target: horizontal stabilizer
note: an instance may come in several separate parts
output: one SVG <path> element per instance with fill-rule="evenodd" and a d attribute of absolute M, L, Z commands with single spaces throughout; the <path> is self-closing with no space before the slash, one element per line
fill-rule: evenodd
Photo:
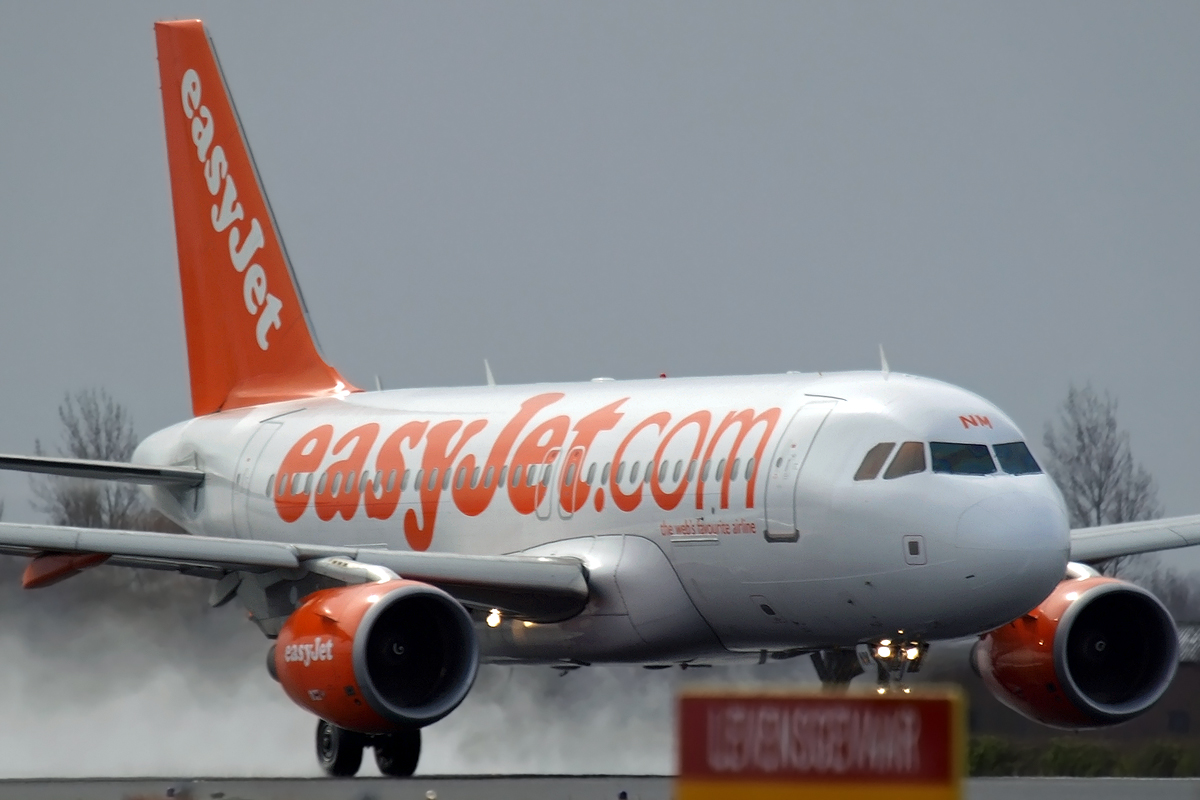
<path fill-rule="evenodd" d="M 8 455 L 0 454 L 0 469 L 87 479 L 115 481 L 146 485 L 161 485 L 186 488 L 194 488 L 203 484 L 205 474 L 201 470 L 185 467 L 162 467 L 124 463 L 55 457 Z"/>

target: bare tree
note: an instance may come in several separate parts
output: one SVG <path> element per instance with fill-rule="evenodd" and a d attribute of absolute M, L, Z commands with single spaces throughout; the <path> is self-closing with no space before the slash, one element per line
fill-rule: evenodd
<path fill-rule="evenodd" d="M 137 487 L 125 483 L 62 478 L 33 477 L 31 481 L 33 492 L 38 499 L 34 504 L 36 509 L 47 514 L 52 524 L 85 527 L 127 529 L 137 520 L 141 511 Z M 66 457 L 108 461 L 129 461 L 138 441 L 127 411 L 103 389 L 86 389 L 66 396 L 57 411 L 62 425 L 62 443 L 56 454 Z M 46 454 L 41 442 L 37 439 L 34 451 L 39 455 Z"/>
<path fill-rule="evenodd" d="M 183 530 L 145 503 L 137 487 L 126 483 L 31 475 L 31 487 L 36 498 L 34 508 L 47 514 L 51 523 L 57 525 L 132 530 L 150 530 L 179 533 Z M 102 389 L 86 389 L 67 394 L 57 410 L 62 424 L 61 443 L 55 450 L 59 456 L 108 461 L 130 461 L 138 442 L 128 410 Z M 131 589 L 143 595 L 154 592 L 168 598 L 173 593 L 190 599 L 194 592 L 194 581 L 173 574 L 142 570 L 101 570 L 92 579 L 93 587 L 102 592 Z M 35 452 L 41 456 L 45 451 L 40 440 L 35 442 Z"/>
<path fill-rule="evenodd" d="M 1089 384 L 1080 389 L 1070 385 L 1067 398 L 1060 410 L 1057 421 L 1047 423 L 1043 440 L 1050 457 L 1047 467 L 1063 494 L 1069 513 L 1072 527 L 1087 527 L 1152 519 L 1162 514 L 1154 479 L 1145 468 L 1135 463 L 1130 450 L 1128 433 L 1119 428 L 1116 417 L 1117 401 L 1106 391 L 1102 397 Z M 1101 569 L 1108 574 L 1116 574 L 1130 563 L 1129 556 L 1104 562 Z"/>
<path fill-rule="evenodd" d="M 120 482 L 37 476 L 31 478 L 32 490 L 36 497 L 34 508 L 48 515 L 52 524 L 72 526 L 117 529 L 180 531 L 177 526 L 146 506 L 136 486 Z M 102 389 L 85 389 L 66 395 L 58 410 L 62 428 L 61 444 L 55 449 L 59 456 L 106 461 L 130 461 L 138 442 L 128 410 Z M 41 442 L 37 439 L 34 450 L 39 455 L 46 454 Z"/>
<path fill-rule="evenodd" d="M 1127 577 L 1159 598 L 1178 622 L 1200 623 L 1200 592 L 1194 585 L 1194 577 L 1157 564 L 1149 571 Z"/>

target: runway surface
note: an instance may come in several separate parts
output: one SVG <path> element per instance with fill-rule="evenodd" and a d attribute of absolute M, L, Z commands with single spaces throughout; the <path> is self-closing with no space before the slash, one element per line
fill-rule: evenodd
<path fill-rule="evenodd" d="M 164 778 L 49 780 L 0 780 L 0 800 L 255 800 L 670 800 L 672 778 L 657 776 L 499 776 L 453 777 L 431 776 L 406 779 L 367 778 L 347 780 L 279 778 L 245 779 L 210 778 L 187 780 Z M 1200 798 L 1200 779 L 1121 779 L 1011 778 L 969 780 L 966 795 L 969 800 L 997 800 L 1017 797 L 1021 800 L 1114 800 L 1128 798 L 1167 800 Z"/>

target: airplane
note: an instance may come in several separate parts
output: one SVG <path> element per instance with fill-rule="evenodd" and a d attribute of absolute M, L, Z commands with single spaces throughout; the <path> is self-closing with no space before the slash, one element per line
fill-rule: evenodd
<path fill-rule="evenodd" d="M 288 697 L 317 717 L 317 760 L 329 776 L 354 776 L 368 747 L 383 775 L 412 775 L 419 761 L 422 729 L 451 713 L 469 693 L 480 663 L 551 665 L 569 669 L 608 662 L 663 667 L 811 656 L 822 680 L 835 688 L 873 667 L 882 692 L 901 688 L 934 641 L 977 636 L 971 661 L 995 695 L 1021 713 L 1049 725 L 1073 729 L 1116 724 L 1146 711 L 1168 687 L 1179 659 L 1175 625 L 1161 602 L 1140 587 L 1100 575 L 1085 562 L 1200 543 L 1200 516 L 1071 531 L 1061 495 L 1009 416 L 975 393 L 932 379 L 881 371 L 640 380 L 361 391 L 324 360 L 212 43 L 199 19 L 155 24 L 194 417 L 146 437 L 129 464 L 17 455 L 0 456 L 0 468 L 142 485 L 151 504 L 191 535 L 0 523 L 0 553 L 30 557 L 22 585 L 35 590 L 99 565 L 171 570 L 211 581 L 211 605 L 238 602 L 270 641 L 266 666 Z"/>

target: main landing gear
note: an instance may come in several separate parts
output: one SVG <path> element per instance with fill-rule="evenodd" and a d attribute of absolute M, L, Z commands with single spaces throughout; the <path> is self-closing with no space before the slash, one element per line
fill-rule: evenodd
<path fill-rule="evenodd" d="M 352 777 L 359 771 L 363 756 L 363 749 L 368 746 L 374 748 L 376 764 L 382 774 L 392 777 L 408 777 L 414 773 L 419 759 L 421 747 L 421 729 L 409 729 L 386 735 L 367 735 L 344 729 L 320 719 L 316 729 L 316 752 L 318 761 L 323 770 L 331 777 Z"/>
<path fill-rule="evenodd" d="M 845 648 L 834 648 L 811 653 L 811 659 L 822 685 L 822 689 L 828 692 L 847 692 L 851 680 L 865 671 L 856 650 Z M 866 664 L 871 663 L 868 658 Z"/>

